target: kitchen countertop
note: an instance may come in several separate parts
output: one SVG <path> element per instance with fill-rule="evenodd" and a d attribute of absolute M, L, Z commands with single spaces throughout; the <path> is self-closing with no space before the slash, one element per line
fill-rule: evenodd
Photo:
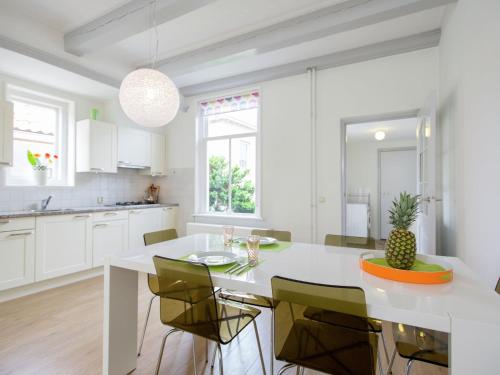
<path fill-rule="evenodd" d="M 20 218 L 27 217 L 47 216 L 54 215 L 72 214 L 89 213 L 108 211 L 130 210 L 166 207 L 177 207 L 179 204 L 162 203 L 158 204 L 143 204 L 139 205 L 117 206 L 113 205 L 107 206 L 97 206 L 87 207 L 67 208 L 54 209 L 40 210 L 28 210 L 22 211 L 0 212 L 0 219 Z"/>

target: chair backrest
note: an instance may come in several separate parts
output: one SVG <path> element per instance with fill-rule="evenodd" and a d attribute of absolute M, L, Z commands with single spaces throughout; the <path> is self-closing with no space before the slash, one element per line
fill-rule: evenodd
<path fill-rule="evenodd" d="M 178 238 L 177 232 L 176 229 L 167 229 L 159 231 L 146 233 L 143 235 L 145 246 L 153 245 L 154 244 L 167 241 Z"/>
<path fill-rule="evenodd" d="M 157 294 L 160 298 L 160 318 L 164 324 L 182 328 L 184 325 L 187 331 L 193 332 L 193 329 L 200 329 L 203 333 L 199 335 L 220 341 L 220 313 L 217 308 L 217 304 L 210 272 L 205 264 L 190 262 L 176 259 L 154 256 L 153 260 L 156 270 L 159 286 Z"/>
<path fill-rule="evenodd" d="M 346 314 L 365 321 L 365 327 L 368 327 L 367 311 L 364 292 L 361 288 L 355 287 L 335 286 L 311 283 L 274 276 L 271 281 L 273 297 L 274 313 L 274 346 L 277 359 L 331 374 L 349 373 L 356 374 L 376 374 L 377 336 L 365 329 L 355 329 L 331 324 L 325 321 L 307 318 L 307 311 L 311 309 L 324 311 L 342 315 Z"/>
<path fill-rule="evenodd" d="M 376 244 L 374 239 L 365 237 L 345 236 L 339 235 L 327 234 L 325 237 L 324 244 L 329 246 L 350 247 L 354 248 L 371 249 L 376 249 Z"/>
<path fill-rule="evenodd" d="M 500 293 L 500 278 L 499 278 L 496 285 L 495 290 L 499 295 Z"/>
<path fill-rule="evenodd" d="M 263 237 L 271 237 L 277 239 L 278 241 L 291 242 L 291 232 L 287 231 L 273 230 L 274 229 L 266 230 L 255 229 L 251 231 L 252 236 L 253 235 L 257 235 Z"/>

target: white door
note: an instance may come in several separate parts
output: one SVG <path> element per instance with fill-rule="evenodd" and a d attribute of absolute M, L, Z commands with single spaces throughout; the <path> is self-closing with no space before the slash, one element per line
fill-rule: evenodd
<path fill-rule="evenodd" d="M 171 229 L 176 228 L 177 208 L 178 207 L 165 207 L 161 209 L 163 210 L 161 229 Z"/>
<path fill-rule="evenodd" d="M 0 101 L 0 165 L 12 165 L 13 159 L 13 104 L 10 102 L 6 102 Z"/>
<path fill-rule="evenodd" d="M 117 255 L 124 253 L 128 248 L 128 220 L 117 220 L 113 221 L 93 223 L 93 266 L 96 267 L 104 264 L 104 260 L 106 256 Z"/>
<path fill-rule="evenodd" d="M 151 175 L 156 176 L 161 176 L 166 175 L 166 140 L 164 135 L 152 133 L 151 136 L 151 166 L 150 171 Z"/>
<path fill-rule="evenodd" d="M 143 237 L 144 233 L 158 231 L 162 229 L 162 209 L 158 208 L 150 208 L 152 209 L 132 210 L 129 211 L 129 249 L 133 252 L 137 250 L 140 250 L 145 247 Z"/>
<path fill-rule="evenodd" d="M 392 227 L 389 222 L 389 214 L 388 210 L 392 207 L 392 203 L 394 199 L 399 197 L 400 193 L 405 191 L 413 195 L 416 194 L 417 187 L 416 176 L 416 151 L 414 147 L 410 149 L 404 149 L 384 150 L 380 152 L 380 239 L 387 239 Z"/>
<path fill-rule="evenodd" d="M 130 166 L 151 167 L 151 133 L 139 130 L 120 127 L 118 130 L 118 161 L 121 166 Z"/>
<path fill-rule="evenodd" d="M 109 173 L 117 173 L 117 128 L 115 124 L 92 120 L 90 120 L 90 142 L 89 147 L 90 171 L 94 170 Z"/>
<path fill-rule="evenodd" d="M 61 215 L 42 217 L 36 218 L 36 281 L 43 280 L 92 268 L 92 226 L 90 214 L 76 214 L 74 215 Z"/>
<path fill-rule="evenodd" d="M 34 230 L 23 230 L 0 233 L 0 291 L 34 282 L 35 268 L 35 247 Z"/>
<path fill-rule="evenodd" d="M 417 243 L 417 249 L 419 253 L 436 255 L 436 154 L 436 96 L 434 92 L 428 99 L 426 104 L 420 111 L 418 116 L 417 135 L 417 191 L 420 196 L 420 212 L 417 218 L 417 227 L 416 231 Z"/>

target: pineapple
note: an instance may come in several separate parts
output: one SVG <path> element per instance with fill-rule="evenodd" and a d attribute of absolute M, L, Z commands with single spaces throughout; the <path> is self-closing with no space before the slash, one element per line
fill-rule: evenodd
<path fill-rule="evenodd" d="M 402 192 L 399 199 L 394 199 L 392 209 L 389 210 L 389 217 L 390 223 L 394 228 L 390 233 L 385 246 L 385 257 L 388 264 L 392 267 L 406 270 L 411 268 L 415 262 L 416 254 L 416 242 L 415 235 L 407 229 L 415 222 L 418 212 L 419 196 L 412 196 L 406 192 Z"/>

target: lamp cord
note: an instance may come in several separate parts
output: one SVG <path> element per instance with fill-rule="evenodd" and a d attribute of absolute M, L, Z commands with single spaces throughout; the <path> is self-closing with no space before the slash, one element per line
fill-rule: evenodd
<path fill-rule="evenodd" d="M 156 14 L 157 12 L 157 0 L 153 0 L 151 4 L 152 10 L 152 24 L 154 39 L 154 50 L 152 60 L 151 68 L 153 69 L 155 68 L 158 57 L 159 47 L 159 38 L 157 22 Z"/>

